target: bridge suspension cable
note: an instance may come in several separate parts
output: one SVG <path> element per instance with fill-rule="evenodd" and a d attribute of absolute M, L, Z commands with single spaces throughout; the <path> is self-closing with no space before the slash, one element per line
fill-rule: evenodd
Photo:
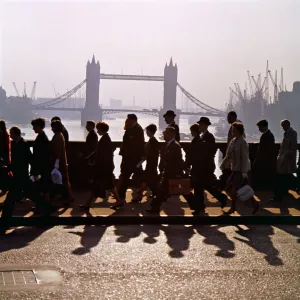
<path fill-rule="evenodd" d="M 72 89 L 64 94 L 56 98 L 46 102 L 37 104 L 33 106 L 40 107 L 47 107 L 55 105 L 60 103 L 69 98 L 73 95 L 86 83 L 86 79 L 84 80 Z"/>
<path fill-rule="evenodd" d="M 212 107 L 202 102 L 192 95 L 186 90 L 178 83 L 177 84 L 179 88 L 184 94 L 188 99 L 189 99 L 195 104 L 199 107 L 205 110 L 214 114 L 225 114 L 225 112 Z"/>

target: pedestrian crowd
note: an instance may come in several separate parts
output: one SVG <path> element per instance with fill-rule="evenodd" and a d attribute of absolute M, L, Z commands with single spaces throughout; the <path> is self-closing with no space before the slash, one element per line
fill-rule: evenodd
<path fill-rule="evenodd" d="M 109 125 L 104 122 L 87 121 L 86 128 L 88 132 L 84 148 L 80 156 L 86 167 L 87 180 L 91 194 L 79 208 L 88 211 L 95 199 L 99 197 L 104 198 L 108 190 L 117 201 L 110 207 L 116 210 L 126 206 L 126 193 L 130 183 L 135 187 L 131 202 L 140 203 L 147 189 L 151 191 L 151 202 L 146 212 L 159 215 L 162 203 L 173 194 L 182 194 L 195 216 L 205 213 L 205 190 L 219 201 L 221 208 L 226 207 L 229 196 L 232 200 L 230 209 L 223 213 L 230 214 L 236 212 L 236 204 L 239 198 L 252 202 L 254 214 L 259 209 L 260 203 L 254 196 L 253 190 L 268 186 L 274 190 L 274 201 L 281 201 L 293 183 L 293 175 L 297 170 L 297 134 L 287 119 L 280 122 L 284 133 L 279 153 L 276 149 L 274 136 L 268 127 L 268 121 L 262 120 L 257 123 L 258 129 L 262 133 L 254 162 L 249 161 L 249 146 L 246 140 L 245 128 L 234 111 L 228 112 L 227 119 L 230 126 L 228 134 L 226 154 L 221 164 L 222 175 L 218 181 L 215 175 L 215 158 L 217 147 L 214 135 L 208 130 L 211 123 L 208 117 L 201 117 L 199 121 L 190 127 L 190 132 L 193 138 L 184 159 L 180 143 L 179 128 L 175 121 L 176 115 L 173 111 L 167 111 L 164 116 L 167 126 L 163 133 L 165 142 L 162 147 L 155 136 L 158 127 L 152 123 L 145 128 L 148 140 L 145 144 L 144 132 L 135 114 L 129 114 L 125 122 L 122 146 L 119 153 L 122 157 L 120 180 L 115 184 L 114 168 L 114 149 L 109 133 Z M 32 145 L 32 152 L 28 143 L 24 140 L 19 127 L 13 127 L 7 130 L 5 121 L 0 120 L 0 190 L 7 195 L 2 208 L 2 221 L 11 217 L 15 204 L 27 197 L 36 204 L 34 210 L 47 215 L 51 214 L 55 209 L 51 202 L 53 198 L 60 198 L 67 207 L 73 200 L 68 171 L 67 151 L 69 139 L 68 132 L 58 116 L 51 119 L 51 128 L 54 134 L 50 142 L 44 130 L 47 122 L 42 118 L 37 118 L 31 122 L 33 130 L 37 135 Z"/>

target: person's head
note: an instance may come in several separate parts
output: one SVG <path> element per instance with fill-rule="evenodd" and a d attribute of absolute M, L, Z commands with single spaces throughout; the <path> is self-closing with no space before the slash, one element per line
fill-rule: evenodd
<path fill-rule="evenodd" d="M 284 131 L 286 132 L 291 126 L 290 121 L 285 119 L 286 120 L 282 120 L 281 123 L 281 125 Z"/>
<path fill-rule="evenodd" d="M 7 130 L 6 126 L 6 122 L 4 120 L 0 120 L 0 132 L 5 132 Z"/>
<path fill-rule="evenodd" d="M 51 122 L 56 121 L 60 121 L 61 123 L 61 121 L 60 117 L 56 116 L 54 116 L 51 120 Z"/>
<path fill-rule="evenodd" d="M 211 123 L 209 119 L 210 118 L 205 117 L 201 117 L 199 121 L 197 122 L 199 125 L 199 129 L 201 134 L 202 133 L 206 131 L 207 131 L 209 125 L 210 127 Z"/>
<path fill-rule="evenodd" d="M 109 130 L 109 125 L 107 123 L 103 122 L 102 123 L 101 121 L 96 124 L 97 133 L 101 136 L 102 136 L 108 132 Z"/>
<path fill-rule="evenodd" d="M 267 120 L 263 120 L 259 121 L 256 125 L 257 125 L 260 132 L 263 133 L 267 131 L 268 129 L 268 124 Z"/>
<path fill-rule="evenodd" d="M 153 137 L 155 134 L 157 130 L 157 126 L 155 124 L 151 124 L 147 126 L 146 129 L 146 133 L 149 138 Z"/>
<path fill-rule="evenodd" d="M 227 116 L 227 120 L 229 124 L 234 124 L 232 123 L 236 122 L 237 118 L 237 115 L 235 111 L 230 111 Z"/>
<path fill-rule="evenodd" d="M 38 133 L 42 132 L 45 127 L 46 124 L 45 119 L 41 118 L 37 118 L 37 119 L 32 120 L 31 124 L 35 133 L 40 134 Z"/>
<path fill-rule="evenodd" d="M 95 122 L 91 120 L 89 121 L 87 121 L 86 124 L 86 130 L 89 132 L 95 129 Z"/>
<path fill-rule="evenodd" d="M 244 132 L 245 132 L 244 125 L 240 122 L 234 122 L 232 125 L 232 133 L 233 137 L 238 137 L 243 136 Z"/>
<path fill-rule="evenodd" d="M 176 132 L 175 128 L 171 127 L 167 127 L 163 133 L 164 137 L 164 140 L 167 142 L 172 141 L 170 140 L 175 139 L 176 133 Z"/>
<path fill-rule="evenodd" d="M 10 130 L 10 134 L 11 138 L 15 141 L 18 141 L 21 137 L 21 131 L 19 127 L 14 126 L 14 128 L 13 126 Z"/>
<path fill-rule="evenodd" d="M 174 112 L 175 111 L 169 110 L 163 115 L 163 116 L 165 120 L 165 122 L 168 124 L 172 124 L 170 123 L 174 122 L 176 115 Z"/>
<path fill-rule="evenodd" d="M 191 135 L 194 137 L 198 136 L 200 133 L 200 127 L 198 123 L 194 124 L 190 127 L 190 129 Z"/>
<path fill-rule="evenodd" d="M 134 114 L 129 114 L 128 113 L 127 118 L 125 125 L 126 129 L 131 128 L 137 123 L 137 119 L 138 120 L 136 115 Z"/>
<path fill-rule="evenodd" d="M 54 133 L 64 132 L 63 131 L 63 126 L 61 122 L 62 121 L 57 120 L 55 120 L 51 122 L 51 128 Z"/>

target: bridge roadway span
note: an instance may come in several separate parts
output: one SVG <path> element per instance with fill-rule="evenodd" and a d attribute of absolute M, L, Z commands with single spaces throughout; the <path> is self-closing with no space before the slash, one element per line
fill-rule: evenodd
<path fill-rule="evenodd" d="M 124 113 L 137 113 L 151 115 L 159 117 L 159 111 L 147 110 L 142 110 L 122 109 L 102 109 L 102 112 L 105 116 L 105 114 Z M 31 110 L 42 111 L 78 111 L 82 112 L 85 108 L 66 108 L 48 107 L 36 106 L 32 106 Z M 197 112 L 181 112 L 178 114 L 183 115 L 188 115 L 193 116 L 191 115 L 199 116 L 204 114 L 205 116 L 216 117 L 222 117 L 225 115 L 221 113 L 205 112 L 206 113 Z"/>

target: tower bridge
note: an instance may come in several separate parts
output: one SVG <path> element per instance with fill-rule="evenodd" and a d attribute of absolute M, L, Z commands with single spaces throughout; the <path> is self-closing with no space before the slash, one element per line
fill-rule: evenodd
<path fill-rule="evenodd" d="M 171 57 L 169 64 L 166 63 L 163 76 L 135 75 L 111 74 L 100 73 L 100 65 L 99 61 L 96 62 L 94 54 L 92 60 L 87 62 L 86 71 L 86 78 L 71 90 L 64 94 L 58 97 L 48 101 L 34 105 L 32 105 L 32 110 L 49 110 L 72 111 L 81 111 L 81 122 L 83 126 L 87 120 L 103 120 L 103 115 L 124 112 L 139 113 L 151 115 L 159 117 L 159 124 L 160 128 L 163 128 L 165 124 L 163 116 L 167 110 L 173 110 L 177 116 L 177 122 L 179 122 L 180 115 L 198 115 L 202 113 L 207 116 L 216 116 L 221 117 L 225 116 L 225 112 L 221 110 L 212 107 L 196 98 L 179 84 L 177 80 L 178 76 L 178 71 L 177 64 L 174 65 Z M 139 110 L 117 109 L 110 109 L 102 108 L 99 101 L 100 81 L 105 80 L 123 80 L 146 81 L 158 81 L 163 82 L 164 88 L 163 99 L 163 103 L 160 110 Z M 83 108 L 60 108 L 54 106 L 68 99 L 84 86 L 86 84 L 86 101 Z M 178 109 L 177 108 L 176 104 L 177 86 L 186 97 L 198 107 L 201 108 L 202 112 L 193 113 L 191 112 L 184 112 Z"/>

